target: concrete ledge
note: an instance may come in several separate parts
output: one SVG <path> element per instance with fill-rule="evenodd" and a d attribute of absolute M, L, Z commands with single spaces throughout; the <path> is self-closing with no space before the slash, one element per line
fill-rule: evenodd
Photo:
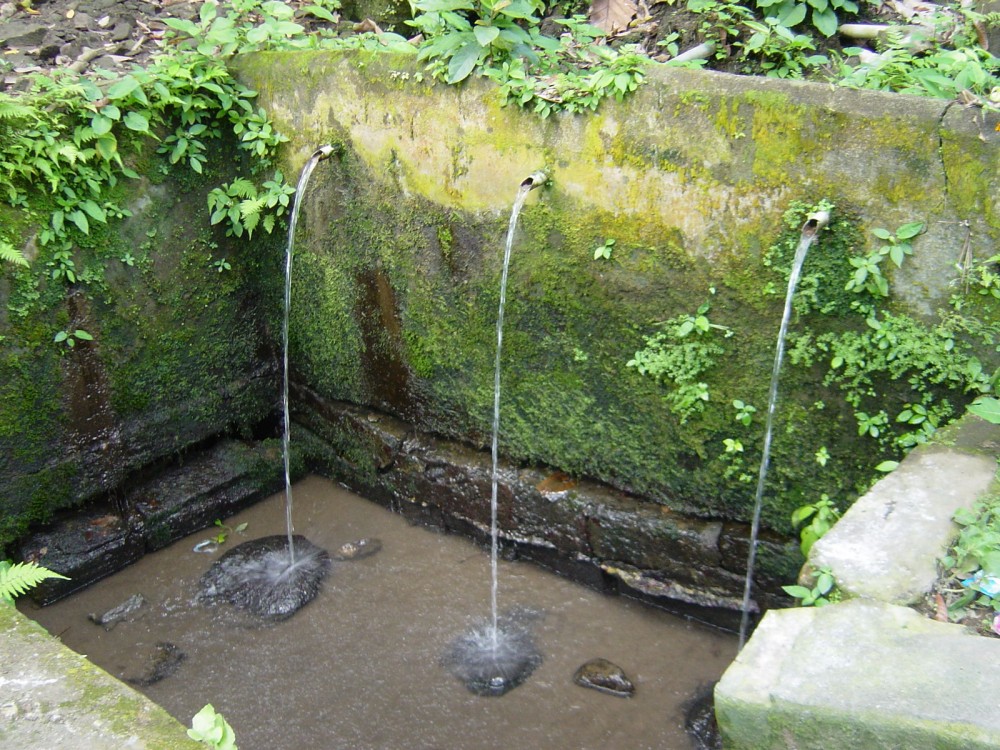
<path fill-rule="evenodd" d="M 955 528 L 951 520 L 956 510 L 971 507 L 989 488 L 997 469 L 996 459 L 982 455 L 973 455 L 944 446 L 923 446 L 855 503 L 847 514 L 810 551 L 809 561 L 812 568 L 830 568 L 835 574 L 838 588 L 848 597 L 862 596 L 902 605 L 916 604 L 935 582 L 938 574 L 937 560 L 944 555 L 955 536 Z"/>
<path fill-rule="evenodd" d="M 769 611 L 755 633 L 716 688 L 716 714 L 728 750 L 769 750 L 788 747 L 803 750 L 880 749 L 982 750 L 1000 747 L 1000 715 L 995 710 L 996 665 L 1000 663 L 1000 640 L 972 636 L 961 626 L 934 622 L 908 608 L 860 599 L 829 607 Z"/>
<path fill-rule="evenodd" d="M 159 706 L 64 646 L 41 627 L 18 612 L 14 607 L 0 602 L 0 637 L 2 641 L 0 660 L 0 746 L 7 750 L 176 750 L 204 748 L 202 744 L 189 739 L 183 726 Z"/>
<path fill-rule="evenodd" d="M 812 550 L 806 570 L 829 567 L 847 600 L 827 607 L 770 610 L 714 690 L 716 714 L 726 750 L 853 750 L 934 748 L 938 750 L 1000 749 L 1000 715 L 993 708 L 1000 640 L 972 635 L 965 627 L 933 621 L 900 603 L 914 603 L 930 590 L 937 577 L 937 561 L 958 533 L 951 517 L 959 507 L 970 507 L 987 492 L 1000 490 L 996 475 L 1000 444 L 1000 427 L 968 415 L 942 434 L 937 444 L 919 447 L 850 509 L 843 518 Z"/>

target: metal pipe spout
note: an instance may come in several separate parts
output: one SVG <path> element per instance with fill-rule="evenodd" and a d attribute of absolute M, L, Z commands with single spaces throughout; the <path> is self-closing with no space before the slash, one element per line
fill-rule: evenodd
<path fill-rule="evenodd" d="M 339 148 L 333 145 L 322 145 L 313 152 L 312 156 L 320 160 L 326 159 L 339 152 Z"/>
<path fill-rule="evenodd" d="M 803 224 L 801 230 L 801 234 L 805 237 L 814 238 L 820 230 L 829 224 L 830 218 L 830 211 L 822 210 L 807 215 L 806 220 Z"/>
<path fill-rule="evenodd" d="M 523 180 L 521 183 L 522 188 L 526 187 L 530 189 L 534 189 L 543 185 L 548 179 L 546 174 L 540 171 L 536 171 Z"/>

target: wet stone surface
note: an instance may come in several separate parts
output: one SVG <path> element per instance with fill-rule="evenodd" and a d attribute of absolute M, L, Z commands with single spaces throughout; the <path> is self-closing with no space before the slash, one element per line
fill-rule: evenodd
<path fill-rule="evenodd" d="M 202 577 L 200 583 L 200 596 L 205 601 L 221 599 L 266 621 L 277 622 L 288 618 L 313 599 L 319 591 L 323 580 L 329 571 L 331 562 L 328 553 L 299 535 L 294 536 L 295 564 L 289 567 L 288 541 L 285 535 L 273 535 L 243 543 L 228 552 L 216 561 Z"/>
<path fill-rule="evenodd" d="M 620 697 L 631 697 L 635 691 L 634 684 L 621 667 L 603 658 L 595 658 L 582 665 L 576 672 L 573 679 L 576 684 Z"/>
<path fill-rule="evenodd" d="M 685 729 L 690 737 L 694 750 L 723 750 L 722 739 L 716 719 L 714 707 L 714 682 L 700 690 L 685 706 Z"/>

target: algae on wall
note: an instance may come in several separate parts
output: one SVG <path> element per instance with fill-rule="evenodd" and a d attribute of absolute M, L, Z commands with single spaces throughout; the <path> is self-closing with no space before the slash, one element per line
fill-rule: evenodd
<path fill-rule="evenodd" d="M 341 156 L 318 168 L 305 203 L 305 238 L 297 249 L 293 309 L 293 361 L 300 381 L 323 396 L 383 408 L 427 431 L 486 446 L 491 415 L 494 326 L 504 230 L 517 185 L 536 168 L 549 174 L 549 186 L 531 194 L 513 252 L 504 345 L 501 452 L 514 461 L 544 464 L 599 479 L 671 507 L 719 518 L 747 519 L 771 362 L 785 277 L 766 249 L 788 244 L 792 230 L 781 223 L 788 207 L 828 199 L 837 205 L 838 233 L 824 235 L 814 249 L 812 280 L 841 292 L 845 278 L 829 278 L 828 255 L 861 252 L 866 230 L 920 220 L 928 227 L 915 258 L 893 276 L 899 307 L 924 316 L 945 302 L 956 253 L 967 237 L 960 220 L 970 221 L 973 254 L 985 258 L 999 237 L 997 174 L 959 157 L 963 147 L 1000 166 L 992 122 L 982 122 L 932 100 L 679 70 L 653 72 L 650 83 L 623 104 L 607 103 L 595 115 L 539 117 L 499 105 L 497 92 L 480 80 L 449 88 L 428 82 L 408 57 L 323 52 L 253 54 L 237 66 L 290 141 L 287 161 L 294 167 L 323 142 L 341 145 Z M 837 403 L 818 364 L 786 367 L 765 521 L 787 531 L 789 510 L 826 492 L 843 499 L 861 489 L 875 461 L 858 437 L 851 407 Z M 660 322 L 695 313 L 706 302 L 709 320 L 732 331 L 704 372 L 709 400 L 690 418 L 671 410 L 664 389 L 625 366 Z M 757 406 L 757 417 L 748 428 L 738 421 L 734 400 Z M 595 250 L 614 239 L 610 259 L 595 258 Z M 725 439 L 739 442 L 743 451 L 726 451 Z M 816 457 L 821 447 L 830 457 L 822 467 Z"/>
<path fill-rule="evenodd" d="M 187 448 L 213 436 L 241 431 L 245 434 L 272 412 L 275 399 L 273 352 L 258 315 L 256 279 L 270 272 L 265 242 L 254 248 L 230 240 L 209 226 L 205 200 L 208 180 L 165 179 L 155 158 L 143 178 L 121 187 L 121 204 L 130 207 L 134 216 L 112 225 L 93 225 L 88 235 L 75 235 L 71 257 L 77 281 L 52 277 L 52 247 L 36 247 L 35 228 L 27 221 L 18 225 L 22 243 L 33 255 L 31 268 L 3 267 L 0 361 L 4 394 L 0 407 L 0 553 L 32 525 L 50 520 L 56 511 L 106 494 L 137 468 L 179 455 Z M 209 165 L 216 178 L 232 156 L 223 149 Z M 221 273 L 213 262 L 228 255 L 231 269 Z M 55 340 L 60 330 L 74 336 L 74 346 Z M 79 329 L 94 339 L 75 338 Z M 274 251 L 275 271 L 281 266 Z"/>

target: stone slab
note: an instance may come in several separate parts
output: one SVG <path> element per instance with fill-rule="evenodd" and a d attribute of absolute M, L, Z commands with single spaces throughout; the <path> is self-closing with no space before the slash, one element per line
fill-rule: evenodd
<path fill-rule="evenodd" d="M 1000 663 L 1000 641 L 969 634 L 963 627 L 929 620 L 909 608 L 859 599 L 828 607 L 768 611 L 748 644 L 723 676 L 715 690 L 716 713 L 727 750 L 768 750 L 775 747 L 802 750 L 874 750 L 884 748 L 935 748 L 939 750 L 982 750 L 1000 747 L 1000 714 L 995 709 L 996 665 Z"/>
<path fill-rule="evenodd" d="M 937 561 L 947 550 L 958 530 L 951 520 L 956 509 L 969 507 L 989 489 L 997 470 L 995 457 L 967 453 L 941 446 L 928 446 L 914 452 L 894 471 L 881 480 L 851 507 L 850 511 L 811 549 L 809 561 L 813 568 L 827 567 L 834 571 L 838 587 L 848 596 L 865 596 L 896 604 L 914 604 L 930 589 L 938 575 Z"/>
<path fill-rule="evenodd" d="M 41 627 L 7 604 L 0 602 L 0 747 L 8 750 L 193 750 L 205 746 L 188 738 L 184 727 L 159 706 L 64 646 Z"/>

